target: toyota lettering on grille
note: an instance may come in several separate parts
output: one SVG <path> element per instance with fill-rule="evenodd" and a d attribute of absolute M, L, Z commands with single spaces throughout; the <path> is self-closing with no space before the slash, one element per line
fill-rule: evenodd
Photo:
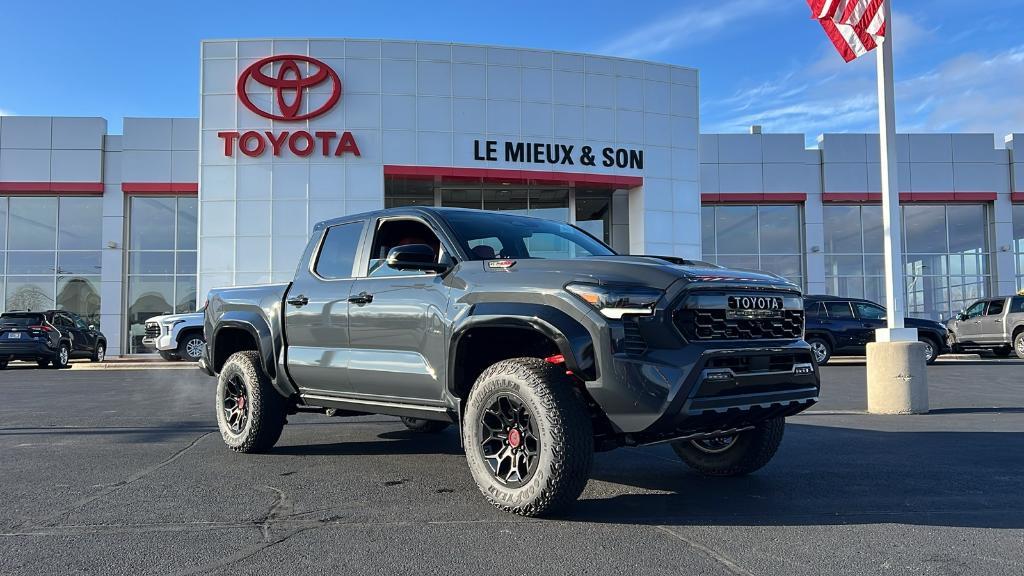
<path fill-rule="evenodd" d="M 783 309 L 783 301 L 781 297 L 751 296 L 728 296 L 728 308 L 735 310 L 759 310 L 774 311 Z"/>

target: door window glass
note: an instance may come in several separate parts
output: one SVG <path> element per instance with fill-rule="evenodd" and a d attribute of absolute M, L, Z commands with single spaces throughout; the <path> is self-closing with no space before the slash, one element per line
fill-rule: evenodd
<path fill-rule="evenodd" d="M 966 312 L 966 318 L 972 318 L 981 315 L 983 311 L 985 306 L 985 302 L 984 301 L 978 302 L 971 306 Z"/>
<path fill-rule="evenodd" d="M 362 230 L 362 221 L 333 226 L 328 229 L 315 265 L 315 272 L 323 278 L 334 279 L 352 277 L 352 273 L 359 241 Z"/>
<path fill-rule="evenodd" d="M 1019 297 L 1014 297 L 1011 302 L 1011 306 L 1010 313 L 1024 313 L 1024 295 Z"/>
<path fill-rule="evenodd" d="M 873 320 L 882 320 L 886 318 L 886 311 L 882 308 L 871 304 L 863 303 L 855 303 L 854 305 L 857 311 L 857 315 L 862 319 Z"/>
<path fill-rule="evenodd" d="M 1005 301 L 1001 299 L 991 301 L 987 310 L 986 315 L 997 315 L 1002 314 L 1004 307 Z"/>
<path fill-rule="evenodd" d="M 380 223 L 370 255 L 367 275 L 375 277 L 431 273 L 427 271 L 399 270 L 390 267 L 386 263 L 387 256 L 391 249 L 399 246 L 419 244 L 423 244 L 433 248 L 436 263 L 441 250 L 440 241 L 431 229 L 425 224 L 417 220 L 388 220 Z"/>
<path fill-rule="evenodd" d="M 852 310 L 848 302 L 826 302 L 825 305 L 829 318 L 836 319 L 850 319 L 854 317 Z"/>

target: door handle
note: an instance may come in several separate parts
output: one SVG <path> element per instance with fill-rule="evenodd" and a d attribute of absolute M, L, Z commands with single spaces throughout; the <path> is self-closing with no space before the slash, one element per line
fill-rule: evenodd
<path fill-rule="evenodd" d="M 349 297 L 348 300 L 349 303 L 357 304 L 361 305 L 371 303 L 373 299 L 373 295 L 363 292 L 362 293 Z"/>
<path fill-rule="evenodd" d="M 287 300 L 287 303 L 293 306 L 297 307 L 301 307 L 306 305 L 309 301 L 308 297 L 303 295 L 299 295 L 291 298 Z"/>
<path fill-rule="evenodd" d="M 994 319 L 993 322 L 996 323 L 1000 323 L 1003 321 L 1000 319 Z"/>

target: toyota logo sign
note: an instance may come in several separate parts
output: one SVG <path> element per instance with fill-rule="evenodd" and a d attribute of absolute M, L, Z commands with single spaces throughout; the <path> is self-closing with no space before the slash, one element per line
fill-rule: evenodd
<path fill-rule="evenodd" d="M 300 55 L 275 55 L 260 60 L 250 65 L 240 74 L 237 84 L 237 94 L 243 105 L 253 112 L 263 117 L 275 120 L 292 121 L 300 121 L 315 117 L 325 113 L 337 103 L 341 96 L 342 85 L 338 74 L 325 63 L 317 59 Z M 250 79 L 254 82 L 271 88 L 275 96 L 278 113 L 273 110 L 265 110 L 256 105 L 249 96 L 247 86 Z M 309 89 L 325 82 L 330 82 L 330 96 L 324 104 L 306 113 L 301 113 L 303 101 Z M 309 75 L 304 76 L 299 62 L 304 62 L 310 65 Z M 274 63 L 278 63 L 276 75 L 269 75 L 265 72 L 272 70 Z"/>

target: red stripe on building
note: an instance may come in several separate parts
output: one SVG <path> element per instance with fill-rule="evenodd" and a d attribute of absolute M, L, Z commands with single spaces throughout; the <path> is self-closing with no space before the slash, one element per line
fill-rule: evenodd
<path fill-rule="evenodd" d="M 1016 203 L 1024 203 L 1024 192 L 1012 192 L 1011 195 L 1011 202 Z"/>
<path fill-rule="evenodd" d="M 102 182 L 0 182 L 0 193 L 11 195 L 98 195 L 103 195 L 104 186 Z"/>
<path fill-rule="evenodd" d="M 996 200 L 998 194 L 994 192 L 900 192 L 899 197 L 901 203 L 930 202 L 943 202 L 947 203 L 968 202 L 991 202 Z M 822 202 L 862 202 L 881 203 L 881 193 L 869 192 L 845 192 L 843 193 L 822 193 Z"/>
<path fill-rule="evenodd" d="M 143 195 L 147 194 L 164 195 L 198 195 L 198 183 L 176 183 L 124 182 L 121 186 L 123 192 L 127 194 L 132 194 Z"/>
<path fill-rule="evenodd" d="M 398 176 L 414 178 L 435 177 L 480 180 L 486 182 L 513 182 L 517 183 L 534 182 L 546 184 L 589 185 L 622 188 L 631 188 L 640 186 L 644 183 L 642 176 L 629 176 L 588 173 L 502 169 L 468 168 L 397 165 L 384 165 L 384 176 Z"/>
<path fill-rule="evenodd" d="M 794 192 L 792 193 L 701 193 L 701 202 L 705 204 L 762 204 L 793 203 L 802 203 L 806 201 L 807 194 Z"/>

